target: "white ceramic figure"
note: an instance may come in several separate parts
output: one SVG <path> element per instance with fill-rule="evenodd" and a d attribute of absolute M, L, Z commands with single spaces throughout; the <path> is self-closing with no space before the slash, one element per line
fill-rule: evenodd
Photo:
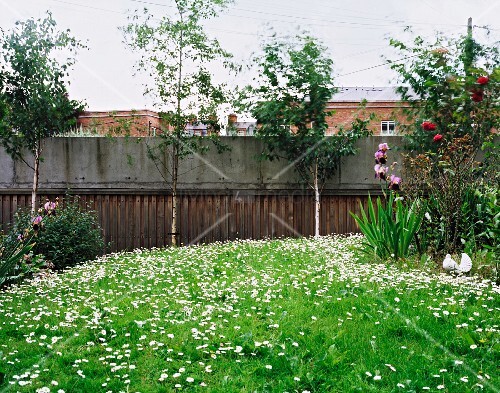
<path fill-rule="evenodd" d="M 472 267 L 472 261 L 470 257 L 466 254 L 462 253 L 461 263 L 458 264 L 452 259 L 450 254 L 447 254 L 443 262 L 443 266 L 444 270 L 451 272 L 458 273 L 465 273 L 470 271 Z"/>

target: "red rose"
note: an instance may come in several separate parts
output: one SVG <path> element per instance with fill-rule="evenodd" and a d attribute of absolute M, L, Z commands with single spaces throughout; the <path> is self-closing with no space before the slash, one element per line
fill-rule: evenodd
<path fill-rule="evenodd" d="M 482 91 L 477 91 L 473 93 L 471 97 L 472 101 L 477 102 L 481 102 L 483 99 L 484 98 L 483 93 Z"/>
<path fill-rule="evenodd" d="M 477 81 L 478 84 L 483 85 L 487 84 L 489 81 L 489 80 L 488 76 L 482 76 L 478 78 Z"/>
<path fill-rule="evenodd" d="M 443 137 L 444 136 L 440 134 L 436 134 L 433 139 L 434 143 L 435 141 L 436 143 L 441 141 Z"/>
<path fill-rule="evenodd" d="M 424 121 L 421 126 L 422 126 L 423 129 L 427 131 L 434 131 L 436 128 L 437 127 L 436 124 L 432 123 L 433 122 Z"/>

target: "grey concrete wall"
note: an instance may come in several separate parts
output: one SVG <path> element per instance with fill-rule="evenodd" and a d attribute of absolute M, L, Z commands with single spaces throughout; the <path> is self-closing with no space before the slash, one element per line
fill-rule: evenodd
<path fill-rule="evenodd" d="M 148 156 L 145 141 L 135 138 L 74 138 L 53 138 L 46 141 L 40 172 L 40 191 L 63 191 L 69 189 L 76 193 L 80 191 L 139 192 L 161 192 L 169 189 L 152 160 Z M 180 177 L 179 190 L 187 192 L 194 190 L 211 190 L 217 192 L 240 190 L 251 192 L 260 192 L 286 190 L 299 190 L 303 188 L 291 165 L 284 161 L 258 161 L 256 158 L 262 150 L 263 142 L 251 137 L 223 137 L 223 142 L 230 146 L 231 151 L 218 155 L 213 147 L 206 155 L 194 156 L 183 162 L 180 169 Z M 378 143 L 387 142 L 391 146 L 401 145 L 401 139 L 397 137 L 371 137 L 358 142 L 359 152 L 356 156 L 345 158 L 338 173 L 325 187 L 325 192 L 344 194 L 364 194 L 368 191 L 381 189 L 373 177 L 374 153 L 378 148 Z M 21 161 L 14 162 L 0 147 L 0 192 L 30 190 L 32 182 L 32 171 Z M 400 160 L 397 151 L 393 150 L 389 151 L 389 162 Z M 148 143 L 155 144 L 155 139 L 149 139 Z M 168 179 L 168 173 L 161 173 Z"/>

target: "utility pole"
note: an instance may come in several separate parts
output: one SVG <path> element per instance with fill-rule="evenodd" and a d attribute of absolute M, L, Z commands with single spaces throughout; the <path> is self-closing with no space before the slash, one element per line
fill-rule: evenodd
<path fill-rule="evenodd" d="M 470 75 L 470 71 L 474 61 L 474 45 L 472 35 L 472 17 L 469 16 L 467 26 L 467 35 L 465 39 L 464 52 L 464 70 L 466 76 Z"/>

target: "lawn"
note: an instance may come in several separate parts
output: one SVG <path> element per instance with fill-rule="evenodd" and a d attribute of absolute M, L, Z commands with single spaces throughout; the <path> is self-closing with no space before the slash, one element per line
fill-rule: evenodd
<path fill-rule="evenodd" d="M 467 277 L 462 278 L 359 261 L 360 236 L 266 241 L 246 241 L 116 254 L 0 292 L 0 392 L 168 392 L 178 390 L 208 392 L 409 392 L 433 391 L 452 392 L 485 391 L 498 392 L 500 384 L 499 287 Z"/>

